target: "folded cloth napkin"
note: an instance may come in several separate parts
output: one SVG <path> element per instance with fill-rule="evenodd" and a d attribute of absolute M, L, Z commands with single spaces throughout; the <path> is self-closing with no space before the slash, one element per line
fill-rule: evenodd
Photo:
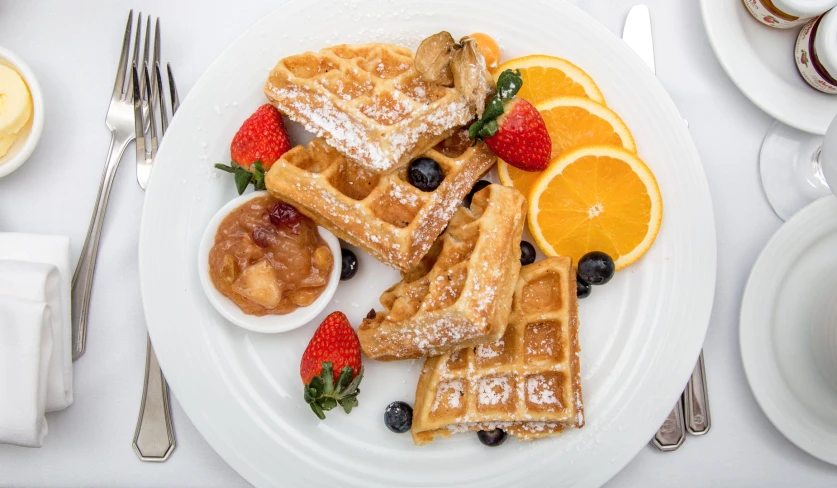
<path fill-rule="evenodd" d="M 48 305 L 43 302 L 0 296 L 0 442 L 28 447 L 40 447 L 49 429 L 44 416 L 46 402 L 49 367 L 52 357 L 53 338 L 50 321 L 51 312 Z"/>
<path fill-rule="evenodd" d="M 0 335 L 0 442 L 39 447 L 47 430 L 43 413 L 65 408 L 73 402 L 72 377 L 70 293 L 72 275 L 69 256 L 69 239 L 65 237 L 8 233 L 0 233 Z M 47 338 L 41 337 L 46 332 Z"/>

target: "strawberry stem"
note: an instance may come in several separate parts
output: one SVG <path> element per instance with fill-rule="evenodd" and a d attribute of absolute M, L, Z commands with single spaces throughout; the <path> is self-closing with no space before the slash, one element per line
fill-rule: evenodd
<path fill-rule="evenodd" d="M 513 70 L 507 69 L 500 74 L 497 83 L 497 92 L 487 105 L 482 117 L 469 127 L 469 138 L 476 140 L 483 139 L 494 135 L 499 128 L 497 120 L 504 112 L 504 104 L 512 99 L 518 92 L 523 84 L 521 75 L 519 70 Z"/>
<path fill-rule="evenodd" d="M 237 190 L 239 195 L 243 194 L 249 184 L 253 184 L 255 190 L 266 190 L 264 181 L 265 175 L 265 170 L 261 161 L 254 162 L 251 171 L 241 166 L 232 160 L 229 165 L 224 165 L 217 162 L 214 166 L 215 168 L 233 174 Z"/>
<path fill-rule="evenodd" d="M 353 367 L 346 366 L 342 369 L 335 384 L 332 362 L 323 362 L 320 375 L 313 377 L 309 383 L 304 388 L 304 398 L 318 418 L 325 419 L 325 412 L 340 405 L 347 414 L 358 405 L 357 396 L 360 392 L 359 385 L 364 372 L 362 367 L 355 377 Z"/>

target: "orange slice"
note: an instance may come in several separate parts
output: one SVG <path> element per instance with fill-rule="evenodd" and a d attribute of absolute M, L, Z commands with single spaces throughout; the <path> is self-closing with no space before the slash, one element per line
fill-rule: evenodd
<path fill-rule="evenodd" d="M 530 191 L 528 221 L 530 230 L 535 240 L 544 253 L 550 256 L 566 255 L 572 257 L 575 263 L 585 254 L 591 251 L 602 251 L 613 257 L 617 271 L 635 262 L 652 246 L 660 228 L 663 207 L 661 195 L 654 175 L 636 154 L 619 147 L 603 145 L 593 145 L 576 149 L 554 159 L 533 185 Z"/>
<path fill-rule="evenodd" d="M 505 69 L 519 69 L 523 80 L 523 85 L 517 95 L 533 104 L 538 103 L 557 96 L 584 96 L 601 103 L 605 103 L 604 97 L 596 84 L 588 74 L 576 65 L 564 59 L 545 55 L 530 55 L 506 61 L 493 71 L 493 75 L 496 81 Z"/>
<path fill-rule="evenodd" d="M 536 107 L 544 120 L 552 142 L 551 160 L 572 149 L 586 145 L 605 144 L 620 146 L 629 151 L 636 152 L 636 147 L 632 134 L 620 117 L 607 107 L 584 97 L 563 96 L 550 99 L 537 104 Z M 529 172 L 517 169 L 500 160 L 498 164 L 498 174 L 502 184 L 515 187 L 526 196 L 532 184 L 540 174 L 536 172 Z"/>

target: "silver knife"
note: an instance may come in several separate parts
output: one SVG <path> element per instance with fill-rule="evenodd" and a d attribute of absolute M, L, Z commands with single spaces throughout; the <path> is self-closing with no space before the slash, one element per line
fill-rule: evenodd
<path fill-rule="evenodd" d="M 702 352 L 683 394 L 652 441 L 653 445 L 663 451 L 677 450 L 684 441 L 687 432 L 693 435 L 701 435 L 707 433 L 712 423 L 709 416 L 708 393 L 706 383 L 703 356 Z M 649 8 L 645 5 L 635 5 L 629 12 L 624 25 L 622 38 L 625 43 L 642 59 L 652 72 L 656 74 L 653 40 Z M 684 120 L 688 127 L 688 122 Z"/>
<path fill-rule="evenodd" d="M 652 72 L 656 74 L 654 54 L 654 50 L 649 8 L 645 5 L 635 5 L 629 12 L 625 22 L 622 37 L 623 41 L 639 56 Z"/>

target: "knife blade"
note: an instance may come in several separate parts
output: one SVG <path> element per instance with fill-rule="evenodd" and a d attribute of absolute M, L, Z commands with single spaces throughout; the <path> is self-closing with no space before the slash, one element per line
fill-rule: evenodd
<path fill-rule="evenodd" d="M 643 61 L 650 68 L 651 72 L 656 74 L 654 53 L 653 38 L 649 8 L 645 5 L 637 5 L 632 7 L 627 16 L 623 30 L 622 39 Z"/>

